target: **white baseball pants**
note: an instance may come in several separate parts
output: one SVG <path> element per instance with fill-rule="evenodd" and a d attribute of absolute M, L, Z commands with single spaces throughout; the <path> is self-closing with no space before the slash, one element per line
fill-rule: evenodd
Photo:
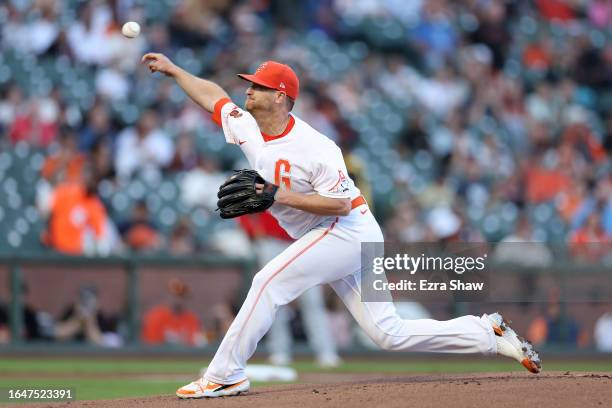
<path fill-rule="evenodd" d="M 352 210 L 350 215 L 330 220 L 308 232 L 271 261 L 255 276 L 248 294 L 238 314 L 231 325 L 205 374 L 207 380 L 221 384 L 233 384 L 246 378 L 245 371 L 246 362 L 253 354 L 259 341 L 270 328 L 278 308 L 289 303 L 313 286 L 328 283 L 341 298 L 358 323 L 373 341 L 385 350 L 423 352 L 472 353 L 495 354 L 496 344 L 492 327 L 485 316 L 464 316 L 446 321 L 438 321 L 430 319 L 404 320 L 399 317 L 392 302 L 362 302 L 360 285 L 361 255 L 361 242 L 383 242 L 383 236 L 379 226 L 365 204 Z"/>
<path fill-rule="evenodd" d="M 334 339 L 329 326 L 325 307 L 322 287 L 318 285 L 307 290 L 297 298 L 308 342 L 316 357 L 319 362 L 334 361 L 338 360 Z M 287 361 L 291 361 L 293 341 L 290 326 L 290 311 L 288 306 L 281 306 L 277 311 L 276 316 L 267 335 L 267 348 L 271 356 L 279 357 Z M 263 266 L 277 256 L 289 246 L 291 242 L 271 238 L 267 239 L 261 239 L 255 244 L 259 260 Z"/>

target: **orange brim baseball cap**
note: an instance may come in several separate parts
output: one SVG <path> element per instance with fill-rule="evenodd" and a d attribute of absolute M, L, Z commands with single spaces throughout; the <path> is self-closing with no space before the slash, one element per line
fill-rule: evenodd
<path fill-rule="evenodd" d="M 239 77 L 250 82 L 272 89 L 283 92 L 293 100 L 297 99 L 299 92 L 299 81 L 297 75 L 290 66 L 274 61 L 266 61 L 258 67 L 254 74 L 238 74 Z"/>

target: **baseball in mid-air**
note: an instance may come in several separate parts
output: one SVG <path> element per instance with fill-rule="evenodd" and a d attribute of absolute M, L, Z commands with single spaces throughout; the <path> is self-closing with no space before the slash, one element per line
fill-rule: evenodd
<path fill-rule="evenodd" d="M 134 38 L 138 36 L 140 34 L 140 30 L 141 30 L 140 26 L 137 22 L 131 21 L 130 22 L 126 22 L 122 27 L 122 34 L 126 37 L 130 38 Z"/>

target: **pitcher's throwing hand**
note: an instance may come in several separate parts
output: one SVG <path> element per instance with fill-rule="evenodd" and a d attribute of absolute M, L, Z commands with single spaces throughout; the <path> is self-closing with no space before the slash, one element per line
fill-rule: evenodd
<path fill-rule="evenodd" d="M 168 76 L 174 76 L 177 67 L 169 58 L 164 55 L 160 53 L 147 53 L 142 57 L 141 62 L 144 63 L 148 63 L 148 66 L 151 72 L 160 72 Z"/>

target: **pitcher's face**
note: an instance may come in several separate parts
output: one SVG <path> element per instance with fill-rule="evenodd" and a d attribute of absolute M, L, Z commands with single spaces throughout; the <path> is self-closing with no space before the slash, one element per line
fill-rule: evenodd
<path fill-rule="evenodd" d="M 253 83 L 246 89 L 246 94 L 245 109 L 252 113 L 255 111 L 271 111 L 273 108 L 275 98 L 278 91 Z"/>

